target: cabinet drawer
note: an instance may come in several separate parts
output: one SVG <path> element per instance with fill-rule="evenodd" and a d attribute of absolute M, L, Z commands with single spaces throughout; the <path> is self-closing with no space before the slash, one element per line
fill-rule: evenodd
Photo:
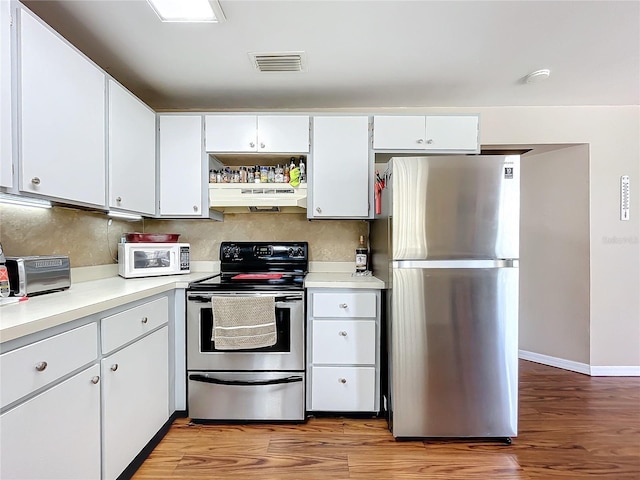
<path fill-rule="evenodd" d="M 97 341 L 97 323 L 92 323 L 0 355 L 0 377 L 2 381 L 0 396 L 2 407 L 60 378 L 78 368 L 96 359 L 98 354 Z"/>
<path fill-rule="evenodd" d="M 329 320 L 327 321 L 315 321 L 312 325 L 312 362 L 326 364 L 365 364 L 374 365 L 376 357 L 376 322 L 372 320 L 354 321 L 350 320 L 346 321 Z"/>
<path fill-rule="evenodd" d="M 364 411 L 374 411 L 375 405 L 375 367 L 311 367 L 312 399 L 311 409 L 318 411 L 343 411 L 347 412 Z"/>
<path fill-rule="evenodd" d="M 356 293 L 341 292 L 337 293 L 314 293 L 312 304 L 312 316 L 317 317 L 350 318 L 356 317 L 375 318 L 377 309 L 376 297 L 376 293 Z"/>
<path fill-rule="evenodd" d="M 102 319 L 101 325 L 102 347 L 102 354 L 107 353 L 131 341 L 168 322 L 168 297 L 163 297 L 156 300 L 140 305 L 119 313 Z"/>

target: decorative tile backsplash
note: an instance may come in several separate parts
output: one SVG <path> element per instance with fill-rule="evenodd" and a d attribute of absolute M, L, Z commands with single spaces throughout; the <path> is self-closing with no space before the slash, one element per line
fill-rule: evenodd
<path fill-rule="evenodd" d="M 6 256 L 46 255 L 51 254 L 69 255 L 72 267 L 102 265 L 116 262 L 118 241 L 123 232 L 181 233 L 180 241 L 191 243 L 191 257 L 193 261 L 219 260 L 220 241 L 308 241 L 310 246 L 310 261 L 353 261 L 354 252 L 360 235 L 367 235 L 368 225 L 366 221 L 356 220 L 307 220 L 305 214 L 276 214 L 268 213 L 246 214 L 226 214 L 223 222 L 208 220 L 165 220 L 147 219 L 133 222 L 111 219 L 102 213 L 59 207 L 48 209 L 38 209 L 7 205 L 0 205 L 0 239 Z"/>

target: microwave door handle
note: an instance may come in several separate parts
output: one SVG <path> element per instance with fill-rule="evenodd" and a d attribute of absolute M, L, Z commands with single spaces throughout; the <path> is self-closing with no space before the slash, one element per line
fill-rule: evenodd
<path fill-rule="evenodd" d="M 240 380 L 225 380 L 198 374 L 189 374 L 189 380 L 206 383 L 237 386 L 254 386 L 273 385 L 291 383 L 299 382 L 303 381 L 303 377 L 299 376 L 291 376 L 282 378 L 267 380 L 242 381 Z"/>

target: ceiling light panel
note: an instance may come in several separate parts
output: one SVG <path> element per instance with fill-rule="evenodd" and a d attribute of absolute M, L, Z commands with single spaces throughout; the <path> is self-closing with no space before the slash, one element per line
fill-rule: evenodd
<path fill-rule="evenodd" d="M 222 10 L 217 0 L 147 0 L 160 19 L 164 22 L 208 22 L 212 23 L 224 21 L 224 17 Z"/>

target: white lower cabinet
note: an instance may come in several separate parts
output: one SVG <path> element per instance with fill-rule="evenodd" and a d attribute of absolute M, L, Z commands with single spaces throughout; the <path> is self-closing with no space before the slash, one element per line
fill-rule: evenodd
<path fill-rule="evenodd" d="M 380 407 L 380 290 L 308 288 L 307 292 L 308 318 L 307 362 L 308 366 L 307 397 L 307 410 L 326 412 L 378 412 Z"/>
<path fill-rule="evenodd" d="M 169 395 L 168 326 L 164 327 L 107 357 L 102 360 L 103 392 L 103 479 L 114 479 L 118 477 L 169 418 Z"/>
<path fill-rule="evenodd" d="M 81 480 L 100 479 L 100 365 L 95 364 L 59 384 L 12 409 L 0 416 L 0 478 L 13 480 L 22 479 L 55 479 L 66 480 L 77 479 Z"/>

